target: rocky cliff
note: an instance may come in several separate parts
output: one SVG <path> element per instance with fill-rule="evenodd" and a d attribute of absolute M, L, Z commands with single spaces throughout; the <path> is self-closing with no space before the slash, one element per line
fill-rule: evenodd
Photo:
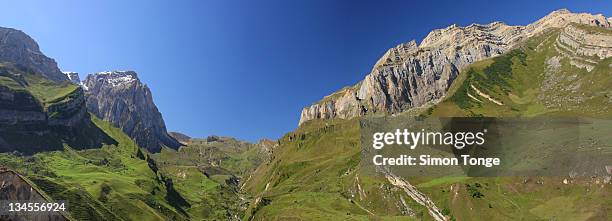
<path fill-rule="evenodd" d="M 85 147 L 94 147 L 97 140 L 88 138 L 78 139 L 76 135 L 91 131 L 91 126 L 85 104 L 84 92 L 81 88 L 66 81 L 66 76 L 58 70 L 55 62 L 40 52 L 35 41 L 21 31 L 7 28 L 0 28 L 0 152 L 16 151 L 29 154 L 41 151 L 63 149 L 62 143 L 72 143 L 77 142 Z M 88 137 L 94 137 L 91 132 Z"/>
<path fill-rule="evenodd" d="M 388 50 L 378 61 L 364 80 L 353 86 L 345 88 L 302 110 L 299 125 L 311 119 L 350 118 L 370 113 L 383 113 L 390 114 L 397 113 L 432 102 L 437 102 L 442 98 L 460 71 L 468 65 L 477 61 L 503 54 L 527 38 L 555 28 L 565 28 L 574 23 L 582 25 L 610 28 L 612 20 L 600 14 L 596 15 L 584 13 L 572 13 L 567 10 L 563 9 L 554 12 L 535 22 L 526 26 L 512 26 L 499 22 L 495 22 L 485 25 L 474 24 L 466 27 L 461 27 L 454 25 L 445 28 L 431 31 L 419 46 L 414 40 L 397 46 Z M 589 37 L 584 34 L 569 34 L 577 37 L 581 40 L 597 41 L 597 37 Z M 597 55 L 610 52 L 587 50 L 576 52 Z M 569 41 L 567 36 L 563 41 Z"/>
<path fill-rule="evenodd" d="M 570 58 L 570 64 L 580 68 L 584 68 L 589 72 L 597 65 L 598 61 L 612 56 L 612 30 L 605 33 L 595 32 L 589 26 L 577 24 L 567 25 L 561 32 L 560 35 L 556 40 L 555 45 L 556 50 L 566 57 Z"/>
<path fill-rule="evenodd" d="M 85 90 L 87 107 L 89 111 L 104 120 L 111 122 L 115 126 L 120 128 L 133 139 L 140 146 L 154 152 L 159 152 L 163 145 L 175 149 L 179 147 L 180 143 L 168 135 L 162 116 L 153 101 L 151 92 L 147 86 L 140 81 L 136 73 L 132 71 L 113 71 L 111 72 L 104 72 L 88 75 L 82 85 Z"/>
<path fill-rule="evenodd" d="M 70 81 L 75 84 L 81 84 L 81 81 L 78 73 L 76 72 L 63 72 L 63 73 L 68 79 Z"/>
<path fill-rule="evenodd" d="M 0 76 L 1 80 L 0 85 L 0 127 L 10 126 L 29 127 L 36 124 L 38 127 L 59 126 L 72 127 L 88 118 L 83 91 L 78 87 L 69 85 L 66 81 L 69 77 L 60 72 L 55 61 L 41 52 L 37 43 L 30 37 L 21 31 L 9 28 L 0 27 Z M 72 78 L 75 74 L 69 74 Z"/>
<path fill-rule="evenodd" d="M 21 31 L 9 28 L 0 27 L 0 60 L 3 61 L 25 66 L 30 68 L 35 73 L 54 81 L 65 81 L 69 79 L 58 69 L 57 64 L 54 60 L 46 56 L 41 52 L 37 43 L 28 35 Z"/>
<path fill-rule="evenodd" d="M 7 84 L 0 85 L 0 126 L 5 125 L 34 125 L 45 124 L 47 117 L 45 113 L 43 105 L 32 94 L 25 90 L 20 90 L 25 82 L 16 76 L 11 74 L 7 71 L 0 71 L 0 77 L 4 77 L 4 81 L 13 80 L 14 85 L 10 86 Z"/>

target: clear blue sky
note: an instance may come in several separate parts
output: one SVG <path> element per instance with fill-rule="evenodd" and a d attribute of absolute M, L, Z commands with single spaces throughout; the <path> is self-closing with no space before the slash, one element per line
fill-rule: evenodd
<path fill-rule="evenodd" d="M 55 59 L 63 71 L 78 71 L 82 78 L 88 73 L 110 70 L 135 70 L 152 91 L 156 103 L 163 115 L 169 130 L 182 132 L 195 137 L 204 137 L 211 134 L 232 136 L 253 141 L 263 137 L 276 138 L 296 128 L 302 108 L 345 86 L 354 84 L 365 76 L 379 57 L 391 46 L 414 39 L 419 42 L 431 29 L 445 27 L 451 24 L 468 25 L 472 23 L 487 23 L 499 20 L 507 23 L 524 25 L 544 16 L 554 9 L 567 8 L 574 12 L 602 13 L 612 17 L 612 3 L 605 1 L 506 1 L 502 2 L 482 1 L 448 1 L 444 2 L 422 1 L 334 1 L 330 0 L 288 1 L 231 1 L 227 0 L 205 1 L 83 1 L 20 1 L 3 1 L 0 16 L 0 26 L 23 30 L 37 41 L 46 55 Z"/>

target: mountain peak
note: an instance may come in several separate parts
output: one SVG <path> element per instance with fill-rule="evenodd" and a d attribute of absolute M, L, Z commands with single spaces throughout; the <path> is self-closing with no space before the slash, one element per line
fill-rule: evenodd
<path fill-rule="evenodd" d="M 559 28 L 563 27 L 571 23 L 576 23 L 608 28 L 612 26 L 608 18 L 601 14 L 594 15 L 589 13 L 573 13 L 566 9 L 560 9 L 552 12 L 547 15 L 546 16 L 525 27 L 528 29 L 532 27 L 538 27 L 543 26 L 544 28 L 548 28 L 552 27 Z"/>
<path fill-rule="evenodd" d="M 120 128 L 133 139 L 139 146 L 147 149 L 152 152 L 158 152 L 164 146 L 176 149 L 181 145 L 177 140 L 168 134 L 163 118 L 153 100 L 152 94 L 149 88 L 139 80 L 137 73 L 133 71 L 106 71 L 88 75 L 83 83 L 83 87 L 86 88 L 87 106 L 88 110 L 100 118 L 111 122 L 115 126 Z"/>
<path fill-rule="evenodd" d="M 56 61 L 44 55 L 40 50 L 39 46 L 33 38 L 19 30 L 10 28 L 0 27 L 0 60 L 28 67 L 36 74 L 46 77 L 48 79 L 55 81 L 65 81 L 69 79 L 58 69 Z"/>
<path fill-rule="evenodd" d="M 137 73 L 134 71 L 106 71 L 102 72 L 99 72 L 88 76 L 87 78 L 91 77 L 97 81 L 109 86 L 116 87 L 124 85 L 128 85 L 134 83 L 140 83 Z"/>

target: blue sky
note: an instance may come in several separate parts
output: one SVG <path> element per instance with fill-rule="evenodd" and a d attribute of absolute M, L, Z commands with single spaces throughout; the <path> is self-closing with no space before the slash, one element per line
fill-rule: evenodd
<path fill-rule="evenodd" d="M 169 130 L 182 132 L 195 137 L 204 137 L 212 134 L 232 136 L 253 141 L 263 138 L 277 138 L 296 128 L 302 108 L 345 86 L 354 84 L 365 76 L 379 57 L 390 47 L 414 39 L 420 42 L 432 28 L 442 28 L 454 23 L 461 25 L 502 21 L 509 24 L 522 25 L 532 22 L 558 8 L 566 8 L 574 12 L 602 13 L 612 17 L 612 4 L 605 1 L 507 1 L 503 2 L 481 1 L 333 1 L 329 0 L 293 1 L 103 1 L 21 1 L 3 1 L 3 11 L 0 15 L 0 26 L 23 30 L 37 41 L 46 55 L 55 59 L 63 71 L 77 71 L 83 77 L 88 73 L 110 70 L 135 70 L 152 91 L 156 103 L 163 115 Z"/>

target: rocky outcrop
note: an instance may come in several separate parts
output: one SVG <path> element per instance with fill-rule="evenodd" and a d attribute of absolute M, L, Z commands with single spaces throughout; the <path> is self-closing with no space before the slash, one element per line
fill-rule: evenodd
<path fill-rule="evenodd" d="M 90 112 L 102 119 L 110 122 L 115 126 L 120 128 L 140 146 L 154 152 L 158 152 L 164 146 L 176 149 L 181 145 L 177 140 L 168 135 L 163 118 L 153 101 L 151 92 L 148 87 L 139 80 L 137 74 L 132 71 L 114 71 L 110 72 L 104 72 L 88 75 L 83 84 L 85 91 L 87 107 Z"/>
<path fill-rule="evenodd" d="M 259 154 L 264 161 L 268 161 L 269 159 L 272 155 L 275 149 L 279 146 L 279 142 L 268 139 L 262 139 L 258 141 L 256 145 L 259 146 Z"/>
<path fill-rule="evenodd" d="M 78 73 L 76 72 L 63 72 L 63 73 L 68 79 L 70 81 L 75 84 L 81 84 L 81 81 Z"/>
<path fill-rule="evenodd" d="M 35 97 L 25 91 L 15 90 L 6 86 L 0 85 L 0 125 L 34 125 L 45 124 L 47 116 L 42 105 L 38 101 Z"/>
<path fill-rule="evenodd" d="M 381 113 L 390 114 L 397 113 L 432 102 L 436 102 L 442 98 L 460 71 L 468 65 L 480 60 L 497 56 L 506 52 L 524 40 L 535 35 L 554 28 L 564 28 L 573 23 L 610 28 L 610 19 L 600 15 L 593 15 L 585 13 L 572 13 L 564 9 L 553 12 L 545 17 L 527 26 L 510 26 L 500 22 L 496 22 L 485 25 L 474 24 L 466 27 L 461 27 L 453 25 L 443 29 L 432 30 L 419 45 L 414 41 L 402 44 L 388 50 L 374 66 L 371 72 L 361 82 L 351 87 L 347 87 L 302 110 L 299 125 L 311 119 L 350 118 L 371 113 Z"/>
<path fill-rule="evenodd" d="M 584 68 L 590 72 L 600 60 L 607 58 L 612 57 L 612 30 L 605 32 L 597 32 L 590 29 L 593 27 L 577 24 L 571 24 L 564 28 L 560 33 L 555 43 L 555 47 L 558 52 L 570 59 L 570 64 L 580 68 Z"/>
<path fill-rule="evenodd" d="M 425 207 L 426 207 L 429 213 L 434 220 L 438 221 L 442 221 L 449 220 L 450 217 L 446 217 L 442 212 L 428 196 L 418 190 L 418 189 L 403 178 L 394 174 L 386 168 L 376 168 L 380 171 L 385 175 L 390 184 L 401 189 L 416 202 Z"/>
<path fill-rule="evenodd" d="M 41 52 L 37 43 L 28 35 L 21 31 L 9 28 L 0 27 L 0 61 L 13 63 L 27 67 L 35 73 L 54 81 L 65 81 L 69 79 L 58 69 L 57 64 L 54 60 L 46 56 Z"/>
<path fill-rule="evenodd" d="M 85 96 L 83 91 L 80 86 L 71 93 L 67 95 L 61 100 L 52 104 L 47 107 L 49 125 L 53 126 L 57 126 L 74 127 L 89 117 L 85 104 Z"/>

